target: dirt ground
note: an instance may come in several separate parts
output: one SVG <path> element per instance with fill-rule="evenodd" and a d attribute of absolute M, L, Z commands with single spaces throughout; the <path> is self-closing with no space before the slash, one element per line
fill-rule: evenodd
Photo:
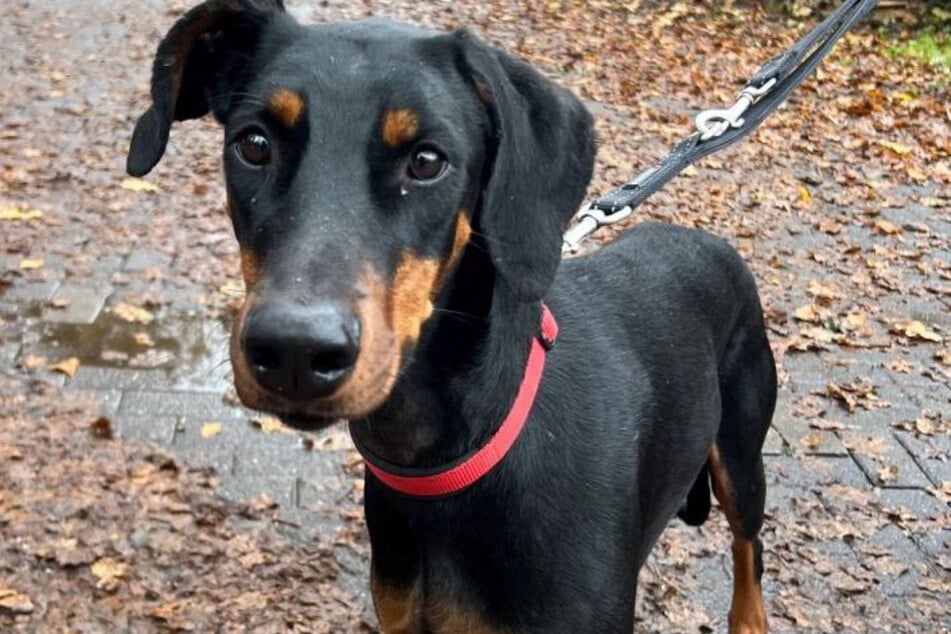
<path fill-rule="evenodd" d="M 275 631 L 375 632 L 367 595 L 367 548 L 357 487 L 331 491 L 320 507 L 337 522 L 333 531 L 300 531 L 279 503 L 261 496 L 222 495 L 229 475 L 210 470 L 157 436 L 118 433 L 121 414 L 102 416 L 104 393 L 81 388 L 84 373 L 102 363 L 134 370 L 180 366 L 208 356 L 201 340 L 164 348 L 159 324 L 185 319 L 225 321 L 240 298 L 237 252 L 223 209 L 218 131 L 210 120 L 177 125 L 163 164 L 146 181 L 128 180 L 122 172 L 131 128 L 147 103 L 148 76 L 155 45 L 190 3 L 177 0 L 20 0 L 0 3 L 0 525 L 0 630 L 35 632 Z M 729 239 L 750 262 L 760 284 L 782 380 L 781 404 L 769 450 L 765 593 L 774 631 L 951 632 L 951 116 L 948 73 L 901 51 L 920 31 L 880 21 L 846 37 L 817 76 L 746 143 L 700 162 L 643 206 L 631 222 L 652 219 L 705 228 Z M 468 27 L 503 48 L 523 56 L 584 97 L 597 119 L 600 147 L 592 195 L 606 191 L 655 161 L 689 130 L 692 114 L 703 107 L 727 104 L 760 63 L 792 42 L 817 15 L 780 16 L 741 2 L 506 2 L 294 1 L 288 7 L 305 22 L 383 15 L 442 28 Z M 702 530 L 671 524 L 641 577 L 638 632 L 724 632 L 729 591 L 728 537 L 724 519 L 718 513 Z M 42 349 L 64 318 L 87 310 L 96 324 L 122 324 L 159 345 Z M 350 488 L 361 472 L 344 448 L 339 462 Z M 217 360 L 194 371 L 205 375 L 221 369 Z"/>

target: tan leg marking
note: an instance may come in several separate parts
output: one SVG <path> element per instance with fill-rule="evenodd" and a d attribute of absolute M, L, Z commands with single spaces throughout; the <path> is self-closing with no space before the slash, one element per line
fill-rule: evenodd
<path fill-rule="evenodd" d="M 422 613 L 419 598 L 419 588 L 417 583 L 408 588 L 401 588 L 394 586 L 388 586 L 381 582 L 375 573 L 371 573 L 371 592 L 380 625 L 381 634 L 420 634 Z"/>
<path fill-rule="evenodd" d="M 760 582 L 756 574 L 754 543 L 743 534 L 742 524 L 736 505 L 733 486 L 726 469 L 722 463 L 718 447 L 714 444 L 709 451 L 709 466 L 712 477 L 714 493 L 726 516 L 733 536 L 732 549 L 734 573 L 733 594 L 729 617 L 729 634 L 764 634 L 768 629 Z"/>
<path fill-rule="evenodd" d="M 268 104 L 268 108 L 278 121 L 287 128 L 293 128 L 298 124 L 304 111 L 305 107 L 303 98 L 296 92 L 286 89 L 278 89 L 270 98 Z"/>
<path fill-rule="evenodd" d="M 419 131 L 418 115 L 408 108 L 390 110 L 384 113 L 381 123 L 381 138 L 388 147 L 397 147 L 413 139 Z"/>

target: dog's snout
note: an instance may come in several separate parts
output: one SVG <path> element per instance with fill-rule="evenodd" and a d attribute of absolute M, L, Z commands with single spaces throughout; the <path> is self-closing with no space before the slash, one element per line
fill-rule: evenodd
<path fill-rule="evenodd" d="M 356 363 L 359 352 L 360 324 L 352 312 L 336 304 L 326 303 L 306 305 L 282 301 L 272 301 L 258 307 L 248 315 L 243 335 L 243 345 L 247 361 L 255 380 L 264 389 L 289 399 L 301 401 L 329 396 L 343 383 Z"/>

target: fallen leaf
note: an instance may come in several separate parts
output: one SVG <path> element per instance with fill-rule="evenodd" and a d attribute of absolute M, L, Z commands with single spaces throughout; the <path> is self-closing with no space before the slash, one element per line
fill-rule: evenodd
<path fill-rule="evenodd" d="M 896 465 L 887 465 L 880 468 L 877 475 L 880 482 L 883 483 L 890 483 L 896 481 L 899 473 L 899 467 Z"/>
<path fill-rule="evenodd" d="M 811 323 L 819 323 L 821 319 L 821 315 L 818 308 L 813 305 L 806 305 L 796 309 L 793 315 L 796 320 Z"/>
<path fill-rule="evenodd" d="M 877 220 L 873 225 L 875 232 L 884 235 L 900 235 L 902 232 L 902 228 L 895 224 L 885 220 Z"/>
<path fill-rule="evenodd" d="M 935 427 L 932 421 L 925 417 L 921 417 L 915 420 L 915 428 L 917 432 L 923 435 L 929 436 L 933 435 L 935 431 Z"/>
<path fill-rule="evenodd" d="M 71 357 L 57 363 L 49 368 L 51 371 L 63 374 L 67 376 L 71 379 L 75 377 L 75 375 L 79 368 L 81 363 L 79 359 L 75 357 Z"/>
<path fill-rule="evenodd" d="M 211 438 L 220 434 L 223 428 L 222 423 L 218 422 L 212 422 L 206 424 L 202 427 L 201 434 L 205 439 Z"/>
<path fill-rule="evenodd" d="M 20 361 L 20 366 L 27 371 L 31 372 L 37 370 L 46 366 L 47 358 L 34 355 L 28 355 Z"/>
<path fill-rule="evenodd" d="M 799 202 L 807 206 L 812 200 L 812 195 L 806 186 L 799 184 L 797 193 Z"/>
<path fill-rule="evenodd" d="M 42 211 L 31 209 L 21 209 L 13 207 L 0 210 L 0 220 L 17 221 L 24 221 L 33 220 L 41 218 L 43 215 Z"/>
<path fill-rule="evenodd" d="M 915 339 L 938 343 L 942 342 L 943 338 L 920 321 L 914 320 L 913 321 L 897 323 L 892 327 L 891 332 L 903 335 L 911 339 Z"/>
<path fill-rule="evenodd" d="M 21 615 L 30 614 L 35 610 L 35 606 L 29 596 L 12 590 L 0 589 L 0 609 L 5 610 L 15 615 Z"/>
<path fill-rule="evenodd" d="M 44 263 L 44 259 L 23 259 L 19 264 L 19 270 L 33 270 L 38 269 L 43 267 Z"/>
<path fill-rule="evenodd" d="M 911 374 L 915 369 L 915 365 L 903 359 L 897 359 L 887 363 L 886 368 L 894 372 L 902 374 Z"/>
<path fill-rule="evenodd" d="M 116 305 L 112 310 L 115 315 L 124 320 L 130 322 L 135 322 L 147 324 L 154 320 L 154 315 L 150 312 L 146 310 L 123 302 Z"/>
<path fill-rule="evenodd" d="M 841 298 L 842 294 L 834 284 L 814 280 L 809 283 L 807 288 L 807 292 L 815 297 L 821 304 L 827 304 L 834 300 Z"/>
<path fill-rule="evenodd" d="M 145 347 L 154 347 L 155 343 L 149 334 L 144 332 L 140 332 L 133 335 L 133 338 L 136 344 Z"/>
<path fill-rule="evenodd" d="M 251 420 L 252 425 L 264 433 L 269 434 L 276 432 L 285 433 L 290 433 L 290 430 L 278 419 L 274 417 L 266 417 L 262 418 L 255 418 Z"/>
<path fill-rule="evenodd" d="M 836 384 L 831 383 L 827 385 L 827 393 L 835 399 L 842 403 L 850 413 L 854 413 L 856 410 L 856 398 Z"/>
<path fill-rule="evenodd" d="M 96 419 L 90 426 L 90 431 L 94 437 L 104 440 L 112 440 L 114 436 L 111 419 L 103 416 Z"/>
<path fill-rule="evenodd" d="M 123 180 L 120 186 L 124 189 L 135 192 L 155 193 L 160 191 L 160 188 L 154 184 L 139 178 L 128 178 Z"/>
<path fill-rule="evenodd" d="M 115 591 L 118 588 L 119 582 L 127 573 L 128 568 L 126 564 L 116 559 L 110 558 L 101 558 L 92 564 L 90 568 L 92 573 L 98 579 L 96 587 L 111 592 Z"/>
<path fill-rule="evenodd" d="M 934 358 L 944 365 L 951 366 L 951 349 L 943 349 L 935 353 Z"/>
<path fill-rule="evenodd" d="M 899 156 L 907 156 L 912 152 L 912 148 L 909 146 L 895 142 L 884 140 L 879 140 L 878 144 Z"/>

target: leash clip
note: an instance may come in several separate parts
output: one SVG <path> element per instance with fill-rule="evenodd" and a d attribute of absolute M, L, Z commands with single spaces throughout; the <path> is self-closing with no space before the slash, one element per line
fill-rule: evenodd
<path fill-rule="evenodd" d="M 772 89 L 777 82 L 777 78 L 773 77 L 760 86 L 747 85 L 741 92 L 736 102 L 729 109 L 710 109 L 700 112 L 695 119 L 695 123 L 701 142 L 720 136 L 729 129 L 741 127 L 746 121 L 741 117 L 749 108 Z"/>
<path fill-rule="evenodd" d="M 576 224 L 565 233 L 563 239 L 563 253 L 576 253 L 582 241 L 600 227 L 616 223 L 628 218 L 633 212 L 633 207 L 628 205 L 616 210 L 606 212 L 595 205 L 585 205 L 574 216 Z"/>

